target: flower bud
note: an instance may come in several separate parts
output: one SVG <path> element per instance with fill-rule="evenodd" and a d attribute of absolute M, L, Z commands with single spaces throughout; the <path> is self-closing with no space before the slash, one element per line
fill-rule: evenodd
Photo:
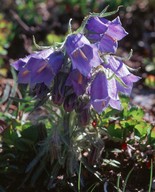
<path fill-rule="evenodd" d="M 79 113 L 78 116 L 78 121 L 81 126 L 85 126 L 89 123 L 90 117 L 89 109 L 85 109 Z"/>
<path fill-rule="evenodd" d="M 77 97 L 75 93 L 72 94 L 67 96 L 66 97 L 64 101 L 64 104 L 63 104 L 65 111 L 70 112 L 75 109 L 75 108 L 77 101 Z"/>

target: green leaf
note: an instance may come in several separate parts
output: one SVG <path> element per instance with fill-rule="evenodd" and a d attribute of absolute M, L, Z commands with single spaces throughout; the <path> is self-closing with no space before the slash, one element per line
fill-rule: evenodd
<path fill-rule="evenodd" d="M 0 104 L 1 104 L 7 101 L 8 100 L 11 89 L 10 85 L 8 84 L 7 83 L 5 88 L 4 91 L 2 98 L 0 98 Z"/>
<path fill-rule="evenodd" d="M 100 14 L 99 16 L 101 17 L 105 17 L 113 15 L 117 13 L 121 7 L 124 7 L 122 6 L 118 6 L 118 8 L 114 11 L 109 12 L 105 13 L 108 7 L 108 5 Z"/>
<path fill-rule="evenodd" d="M 129 128 L 135 126 L 133 125 L 137 125 L 137 123 L 136 119 L 130 119 L 128 120 L 124 120 L 120 121 L 121 126 L 124 128 Z"/>
<path fill-rule="evenodd" d="M 124 113 L 128 112 L 129 104 L 130 98 L 124 95 L 120 95 L 120 99 Z"/>
<path fill-rule="evenodd" d="M 109 135 L 113 138 L 120 139 L 124 138 L 123 137 L 123 132 L 120 125 L 118 124 L 111 124 L 108 128 L 107 130 Z"/>
<path fill-rule="evenodd" d="M 134 118 L 138 121 L 138 120 L 142 120 L 142 119 L 144 116 L 144 112 L 142 108 L 132 107 L 129 112 L 128 115 L 133 117 Z"/>
<path fill-rule="evenodd" d="M 151 137 L 154 138 L 155 138 L 155 126 L 153 129 L 152 127 L 151 133 Z"/>
<path fill-rule="evenodd" d="M 137 124 L 134 128 L 137 130 L 141 137 L 145 136 L 147 133 L 148 128 L 149 130 L 150 125 L 149 125 L 145 122 L 139 122 L 139 124 Z"/>
<path fill-rule="evenodd" d="M 20 138 L 22 137 L 18 138 L 14 144 L 15 148 L 19 150 L 19 151 L 26 152 L 30 152 L 30 149 L 32 149 L 33 142 L 28 139 L 22 138 Z"/>
<path fill-rule="evenodd" d="M 39 127 L 38 126 L 40 125 L 36 126 L 38 125 L 34 126 L 31 126 L 26 129 L 24 129 L 21 133 L 21 134 L 24 139 L 28 139 L 29 141 L 33 141 L 33 143 L 37 141 L 39 134 Z"/>
<path fill-rule="evenodd" d="M 112 159 L 104 159 L 102 164 L 114 166 L 112 167 L 119 167 L 120 166 L 120 162 L 117 161 Z"/>
<path fill-rule="evenodd" d="M 3 140 L 6 144 L 10 145 L 14 145 L 15 144 L 19 137 L 16 131 L 11 129 L 10 127 L 8 130 L 7 128 L 3 134 Z"/>
<path fill-rule="evenodd" d="M 53 46 L 53 44 L 58 42 L 61 43 L 64 39 L 64 37 L 59 35 L 53 34 L 55 33 L 51 33 L 49 34 L 48 34 L 46 38 L 48 43 L 51 45 L 52 44 Z M 70 28 L 71 27 L 71 23 L 68 24 L 70 24 Z M 71 22 L 71 20 L 69 21 Z"/>
<path fill-rule="evenodd" d="M 11 97 L 11 95 L 9 98 L 14 101 L 23 103 L 27 103 L 32 102 L 32 98 L 28 100 L 26 99 L 20 99 L 15 97 Z"/>
<path fill-rule="evenodd" d="M 37 169 L 34 171 L 32 176 L 31 177 L 31 182 L 32 186 L 35 186 L 36 182 L 41 176 L 43 172 L 44 170 L 45 172 L 46 163 L 47 159 L 45 156 L 44 159 L 42 159 L 39 165 L 38 167 L 37 165 Z"/>
<path fill-rule="evenodd" d="M 34 36 L 33 37 L 33 43 L 35 47 L 39 50 L 48 49 L 53 47 L 50 46 L 41 46 L 36 43 L 36 40 Z"/>

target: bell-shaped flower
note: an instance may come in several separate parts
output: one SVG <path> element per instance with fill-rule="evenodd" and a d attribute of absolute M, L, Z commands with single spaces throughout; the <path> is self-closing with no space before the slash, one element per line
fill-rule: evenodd
<path fill-rule="evenodd" d="M 119 17 L 116 18 L 112 21 L 110 21 L 104 18 L 98 17 L 91 17 L 88 19 L 85 29 L 86 27 L 86 36 L 92 43 L 96 43 L 95 44 L 102 53 L 115 53 L 118 46 L 117 40 L 118 41 L 120 40 L 128 34 L 123 28 Z"/>
<path fill-rule="evenodd" d="M 72 71 L 71 71 L 68 78 L 66 82 L 66 86 L 72 86 L 74 90 L 74 92 L 75 92 L 77 96 L 81 95 L 85 93 L 87 84 L 88 82 L 88 78 L 83 75 L 76 69 Z"/>
<path fill-rule="evenodd" d="M 98 54 L 98 51 L 96 47 L 90 44 L 90 43 L 86 37 L 82 34 L 78 33 L 80 34 L 73 34 L 68 36 L 65 45 L 65 47 L 68 55 L 71 60 L 72 64 L 72 70 L 77 69 L 78 69 L 81 74 L 85 76 L 88 76 L 91 71 L 92 67 L 96 67 L 101 64 L 101 60 Z"/>
<path fill-rule="evenodd" d="M 118 45 L 118 42 L 114 40 L 114 39 L 109 36 L 105 34 L 102 38 L 98 44 L 98 49 L 103 53 L 115 53 L 117 49 Z"/>
<path fill-rule="evenodd" d="M 108 23 L 109 21 L 105 19 L 105 21 L 101 20 L 101 18 L 100 18 L 96 16 L 97 17 L 90 17 L 88 21 L 87 22 L 86 27 L 87 31 L 86 36 L 93 44 L 94 41 L 94 43 L 101 40 L 108 28 Z"/>
<path fill-rule="evenodd" d="M 64 61 L 64 56 L 62 52 L 58 51 L 54 51 L 51 49 L 47 49 L 49 50 L 44 50 L 35 54 L 30 55 L 27 57 L 23 59 L 20 59 L 16 62 L 11 65 L 16 69 L 19 70 L 18 77 L 18 82 L 21 83 L 28 83 L 31 85 L 29 86 L 34 86 L 39 83 L 43 83 L 47 86 L 49 87 L 56 74 L 58 73 Z"/>
<path fill-rule="evenodd" d="M 116 109 L 119 110 L 121 109 L 121 104 L 119 100 L 117 87 L 116 82 L 114 78 L 112 78 L 108 80 L 106 76 L 103 72 L 98 72 L 91 85 L 91 93 L 90 91 L 91 99 L 91 103 L 96 111 L 99 113 L 100 113 L 104 110 L 110 105 L 111 107 Z"/>
<path fill-rule="evenodd" d="M 39 52 L 34 53 L 29 55 L 24 58 L 21 58 L 10 65 L 12 66 L 18 71 L 22 70 L 20 69 L 22 68 L 27 64 L 31 57 L 41 58 L 46 59 L 52 52 L 53 54 L 53 49 L 52 48 L 46 49 Z"/>
<path fill-rule="evenodd" d="M 122 26 L 122 24 L 120 20 L 119 16 L 113 20 L 109 23 L 108 28 L 106 32 L 107 35 L 111 37 L 115 40 L 117 40 L 117 41 L 122 39 L 123 38 L 128 34 Z"/>
<path fill-rule="evenodd" d="M 18 83 L 28 84 L 30 81 L 31 75 L 30 77 L 30 72 L 27 68 L 26 65 L 32 56 L 36 54 L 31 54 L 31 55 L 24 57 L 26 58 L 21 58 L 10 65 L 13 67 L 14 67 L 15 70 L 19 71 L 18 76 Z"/>
<path fill-rule="evenodd" d="M 109 98 L 107 86 L 107 80 L 105 75 L 101 72 L 99 72 L 96 76 L 91 85 L 90 96 L 91 94 L 91 104 L 92 104 L 94 109 L 99 113 L 100 113 L 108 106 L 109 102 Z"/>
<path fill-rule="evenodd" d="M 136 76 L 129 71 L 126 65 L 122 61 L 118 59 L 113 56 L 110 55 L 106 55 L 105 58 L 106 62 L 103 66 L 108 69 L 109 69 L 115 74 L 118 79 L 116 82 L 117 88 L 118 91 L 124 94 L 129 96 L 131 94 L 132 86 L 133 88 L 133 83 L 136 82 L 141 79 L 140 77 Z"/>

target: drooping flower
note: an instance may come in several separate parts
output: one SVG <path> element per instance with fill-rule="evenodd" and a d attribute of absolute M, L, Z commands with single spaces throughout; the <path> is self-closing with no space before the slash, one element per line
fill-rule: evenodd
<path fill-rule="evenodd" d="M 57 74 L 61 67 L 64 61 L 64 57 L 63 53 L 59 51 L 54 51 L 53 53 L 53 49 L 47 49 L 49 50 L 44 50 L 35 54 L 30 55 L 27 57 L 23 59 L 21 59 L 11 65 L 17 70 L 19 70 L 18 77 L 18 82 L 28 84 L 28 83 L 32 86 L 36 85 L 38 83 L 43 83 L 47 86 L 49 87 L 56 74 Z"/>
<path fill-rule="evenodd" d="M 61 105 L 63 103 L 65 95 L 65 88 L 66 88 L 65 86 L 66 80 L 68 76 L 68 74 L 60 71 L 55 77 L 54 80 L 52 91 L 52 99 L 53 103 L 57 105 Z"/>
<path fill-rule="evenodd" d="M 86 27 L 86 36 L 92 43 L 96 43 L 95 44 L 102 53 L 115 53 L 118 46 L 118 41 L 120 40 L 128 34 L 123 28 L 119 17 L 116 18 L 112 21 L 110 21 L 104 18 L 98 17 L 90 17 L 89 20 L 88 19 L 85 29 Z"/>
<path fill-rule="evenodd" d="M 91 103 L 96 111 L 99 113 L 100 113 L 104 110 L 110 105 L 113 108 L 120 110 L 121 108 L 121 104 L 118 96 L 118 92 L 116 84 L 116 80 L 113 78 L 112 77 L 109 81 L 106 76 L 103 72 L 99 72 L 94 79 L 91 86 L 91 93 L 90 91 L 91 99 Z"/>
<path fill-rule="evenodd" d="M 38 99 L 43 100 L 45 98 L 47 98 L 47 95 L 50 91 L 48 87 L 43 83 L 38 83 L 40 84 L 36 84 L 32 89 L 32 94 L 38 98 Z"/>
<path fill-rule="evenodd" d="M 100 18 L 96 16 L 97 17 L 90 17 L 88 21 L 87 20 L 86 29 L 89 31 L 86 33 L 86 37 L 93 43 L 94 43 L 101 40 L 101 39 L 107 30 L 108 28 L 108 23 L 109 21 L 103 18 L 101 21 L 101 18 Z"/>
<path fill-rule="evenodd" d="M 84 109 L 79 113 L 78 114 L 78 121 L 80 125 L 85 126 L 89 123 L 90 119 L 90 111 L 87 107 L 86 109 Z"/>
<path fill-rule="evenodd" d="M 122 26 L 122 24 L 120 20 L 119 15 L 118 17 L 111 21 L 108 26 L 108 30 L 106 32 L 107 35 L 111 37 L 115 40 L 117 40 L 117 41 L 122 39 L 123 38 L 128 34 Z"/>
<path fill-rule="evenodd" d="M 68 55 L 71 60 L 72 64 L 72 69 L 78 69 L 81 74 L 85 76 L 88 76 L 91 71 L 92 67 L 96 67 L 101 64 L 101 62 L 100 57 L 99 57 L 97 48 L 90 44 L 90 43 L 86 37 L 82 34 L 78 33 L 80 34 L 73 34 L 68 36 L 65 45 L 65 47 Z"/>
<path fill-rule="evenodd" d="M 31 57 L 41 58 L 46 59 L 52 52 L 53 54 L 53 49 L 51 48 L 47 49 L 46 49 L 39 52 L 33 53 L 29 55 L 24 58 L 21 58 L 15 62 L 10 65 L 12 66 L 18 71 L 20 71 L 21 67 L 22 68 L 27 64 Z"/>
<path fill-rule="evenodd" d="M 75 110 L 78 116 L 78 123 L 83 126 L 85 126 L 89 123 L 90 119 L 90 104 L 88 98 L 84 98 L 81 100 L 80 98 L 76 104 L 75 109 Z"/>
<path fill-rule="evenodd" d="M 64 100 L 63 106 L 66 112 L 70 112 L 74 110 L 77 102 L 77 97 L 75 93 L 69 95 L 67 95 Z"/>
<path fill-rule="evenodd" d="M 134 81 L 135 82 L 136 82 L 141 79 L 140 77 L 136 76 L 129 71 L 126 66 L 123 62 L 123 61 L 120 60 L 111 55 L 107 55 L 105 56 L 106 64 L 102 65 L 106 68 L 111 70 L 121 81 L 122 82 L 116 81 L 117 90 L 122 93 L 126 95 L 130 96 Z"/>
<path fill-rule="evenodd" d="M 91 97 L 91 103 L 96 111 L 99 113 L 100 113 L 107 107 L 109 103 L 109 99 L 107 87 L 107 79 L 105 75 L 101 72 L 99 72 L 96 76 L 91 85 L 91 89 L 90 93 Z"/>
<path fill-rule="evenodd" d="M 75 92 L 77 96 L 81 95 L 85 93 L 87 84 L 88 82 L 88 78 L 84 76 L 76 69 L 72 71 L 71 71 L 68 78 L 66 82 L 66 86 L 72 86 L 74 90 L 74 92 Z"/>

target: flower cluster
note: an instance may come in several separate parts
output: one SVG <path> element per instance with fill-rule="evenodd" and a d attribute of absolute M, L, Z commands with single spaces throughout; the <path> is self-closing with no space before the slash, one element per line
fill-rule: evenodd
<path fill-rule="evenodd" d="M 119 93 L 121 93 L 129 96 L 132 89 L 133 83 L 139 80 L 139 78 L 131 73 L 123 62 L 123 60 L 115 55 L 118 47 L 118 41 L 127 35 L 127 33 L 122 26 L 119 17 L 111 21 L 108 20 L 103 17 L 90 15 L 84 22 L 84 26 L 82 29 L 72 33 L 67 36 L 61 47 L 45 49 L 39 52 L 34 53 L 24 58 L 19 60 L 12 64 L 15 69 L 19 71 L 18 76 L 18 83 L 29 84 L 31 89 L 36 90 L 37 96 L 41 98 L 48 92 L 51 94 L 53 103 L 57 105 L 62 105 L 67 112 L 74 110 L 78 113 L 80 123 L 84 125 L 89 121 L 89 112 L 91 108 L 94 108 L 96 112 L 101 113 L 109 106 L 119 110 L 121 109 L 121 105 L 119 97 Z"/>

